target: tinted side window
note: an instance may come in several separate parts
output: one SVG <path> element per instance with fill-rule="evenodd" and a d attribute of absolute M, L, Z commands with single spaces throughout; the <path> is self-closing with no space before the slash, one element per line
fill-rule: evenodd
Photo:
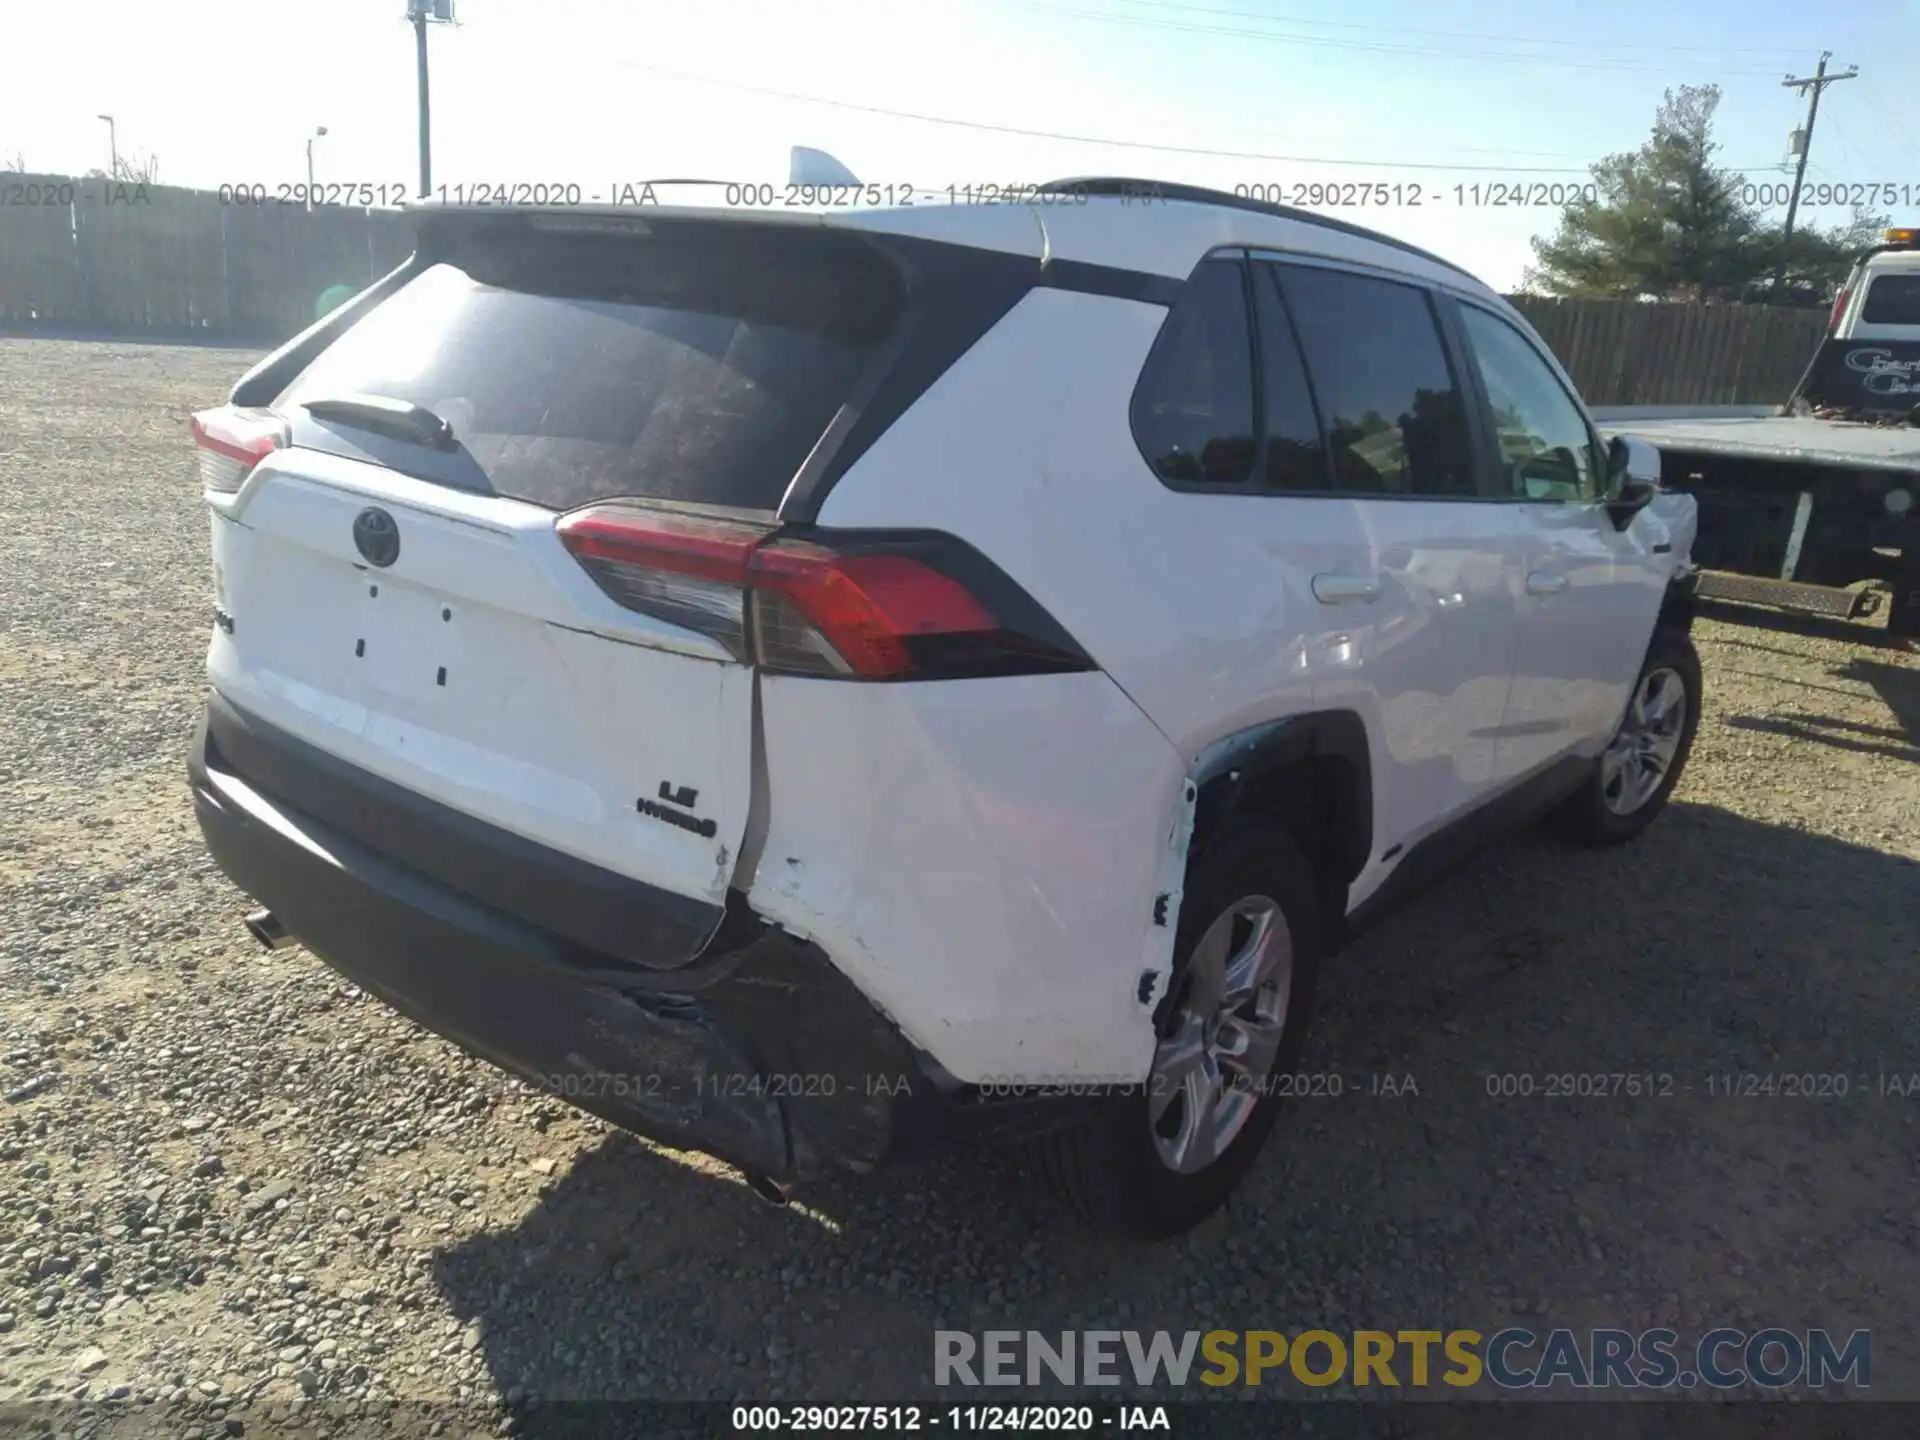
<path fill-rule="evenodd" d="M 1256 323 L 1260 346 L 1265 447 L 1262 487 L 1276 491 L 1326 491 L 1332 485 L 1319 419 L 1294 328 L 1282 302 L 1277 267 L 1266 263 L 1255 263 Z"/>
<path fill-rule="evenodd" d="M 1336 483 L 1343 492 L 1469 497 L 1476 493 L 1462 396 L 1451 373 L 1427 293 L 1414 286 L 1352 274 L 1287 265 L 1275 267 L 1298 332 L 1327 432 Z"/>
<path fill-rule="evenodd" d="M 1902 274 L 1882 274 L 1871 281 L 1860 316 L 1862 323 L 1909 325 L 1920 325 L 1920 275 Z"/>
<path fill-rule="evenodd" d="M 1460 307 L 1471 348 L 1486 389 L 1508 494 L 1523 499 L 1572 503 L 1597 498 L 1601 488 L 1601 469 L 1585 419 L 1552 370 L 1519 331 L 1494 315 L 1470 305 Z"/>
<path fill-rule="evenodd" d="M 1252 476 L 1257 448 L 1251 347 L 1242 264 L 1232 260 L 1208 260 L 1199 267 L 1165 321 L 1134 392 L 1133 433 L 1146 459 L 1162 479 L 1178 483 L 1245 483 Z"/>

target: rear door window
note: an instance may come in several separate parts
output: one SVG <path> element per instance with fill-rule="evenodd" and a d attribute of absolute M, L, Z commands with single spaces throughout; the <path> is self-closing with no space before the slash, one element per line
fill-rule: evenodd
<path fill-rule="evenodd" d="M 1867 291 L 1860 318 L 1863 323 L 1920 326 L 1920 274 L 1889 274 L 1874 276 Z"/>
<path fill-rule="evenodd" d="M 1477 491 L 1462 394 L 1451 371 L 1429 295 L 1417 286 L 1346 272 L 1290 264 L 1276 266 L 1288 311 L 1296 327 L 1331 452 L 1335 482 L 1342 493 L 1471 498 Z"/>
<path fill-rule="evenodd" d="M 857 236 L 793 227 L 700 224 L 623 234 L 542 232 L 517 222 L 469 235 L 320 354 L 276 402 L 286 412 L 311 399 L 366 393 L 421 405 L 445 420 L 497 493 L 559 510 L 618 495 L 772 510 L 894 328 L 905 300 L 897 270 Z"/>
<path fill-rule="evenodd" d="M 1260 343 L 1265 448 L 1262 481 L 1267 490 L 1279 492 L 1325 492 L 1330 484 L 1325 443 L 1295 331 L 1281 298 L 1276 266 L 1258 261 L 1254 267 L 1255 310 Z"/>

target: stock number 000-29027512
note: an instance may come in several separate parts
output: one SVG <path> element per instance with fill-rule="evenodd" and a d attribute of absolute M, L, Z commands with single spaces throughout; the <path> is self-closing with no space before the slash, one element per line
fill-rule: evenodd
<path fill-rule="evenodd" d="M 1237 197 L 1264 203 L 1310 208 L 1382 208 L 1451 205 L 1463 208 L 1557 207 L 1598 198 L 1597 187 L 1590 182 L 1473 182 L 1448 187 L 1416 182 L 1355 181 L 1301 181 L 1297 182 L 1242 182 L 1232 188 Z"/>
<path fill-rule="evenodd" d="M 1112 1418 L 1086 1405 L 1021 1405 L 977 1404 L 937 1407 L 845 1404 L 841 1405 L 736 1405 L 731 1409 L 731 1429 L 736 1433 L 785 1432 L 1016 1431 L 1082 1432 L 1112 1426 Z M 1166 1429 L 1163 1407 L 1134 1407 L 1133 1424 L 1124 1410 L 1117 1429 Z"/>

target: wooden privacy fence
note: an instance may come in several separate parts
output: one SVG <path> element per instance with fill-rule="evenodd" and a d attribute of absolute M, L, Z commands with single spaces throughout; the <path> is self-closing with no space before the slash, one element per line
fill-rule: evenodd
<path fill-rule="evenodd" d="M 1520 295 L 1507 297 L 1527 317 L 1567 369 L 1589 405 L 1748 405 L 1784 402 L 1826 335 L 1826 311 L 1737 304 L 1644 303 L 1630 300 L 1567 300 Z"/>
<path fill-rule="evenodd" d="M 223 203 L 218 192 L 52 175 L 0 173 L 0 327 L 163 335 L 228 335 L 274 341 L 293 334 L 316 318 L 329 291 L 356 291 L 404 259 L 411 247 L 405 224 L 393 211 L 283 204 Z"/>
<path fill-rule="evenodd" d="M 0 327 L 160 335 L 198 334 L 278 341 L 313 321 L 329 291 L 356 291 L 400 262 L 411 247 L 408 226 L 395 211 L 223 200 L 218 192 L 113 183 L 97 178 L 0 173 Z M 1610 300 L 1561 300 L 1511 296 L 1568 369 L 1590 404 L 1606 406 L 1752 404 L 1784 401 L 1825 333 L 1824 312 L 1745 305 L 1689 305 Z"/>

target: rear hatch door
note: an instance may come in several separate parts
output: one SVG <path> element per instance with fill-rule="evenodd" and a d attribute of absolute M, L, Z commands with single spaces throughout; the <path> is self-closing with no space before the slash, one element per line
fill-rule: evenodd
<path fill-rule="evenodd" d="M 638 609 L 564 545 L 555 523 L 567 512 L 618 497 L 720 524 L 772 527 L 783 492 L 880 353 L 903 299 L 899 276 L 861 237 L 819 228 L 733 225 L 543 229 L 520 216 L 463 223 L 411 280 L 323 351 L 271 404 L 290 443 L 265 457 L 232 498 L 211 495 L 220 611 L 209 664 L 216 688 L 232 705 L 365 772 L 541 847 L 722 914 L 752 802 L 754 675 L 722 623 L 676 624 L 659 605 Z M 584 924 L 573 938 L 617 950 L 620 937 Z M 704 935 L 680 953 L 627 957 L 670 966 L 697 954 Z M 399 855 L 433 874 L 436 855 Z"/>

